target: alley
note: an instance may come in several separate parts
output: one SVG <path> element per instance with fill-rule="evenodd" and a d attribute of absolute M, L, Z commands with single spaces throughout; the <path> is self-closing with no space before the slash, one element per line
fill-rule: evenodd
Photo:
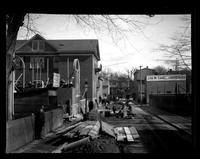
<path fill-rule="evenodd" d="M 114 127 L 134 127 L 137 131 L 140 137 L 132 142 L 119 142 L 111 136 L 105 133 L 99 133 L 99 137 L 88 142 L 74 148 L 69 151 L 63 151 L 63 153 L 134 153 L 138 154 L 155 153 L 160 153 L 167 152 L 169 153 L 190 152 L 192 147 L 191 138 L 191 119 L 189 118 L 179 116 L 172 114 L 153 108 L 149 108 L 149 106 L 142 106 L 131 103 L 132 113 L 135 115 L 131 118 L 118 118 L 114 115 L 106 116 L 102 116 L 101 119 L 104 122 Z M 18 153 L 22 152 L 27 153 L 50 153 L 54 151 L 60 146 L 67 141 L 63 136 L 64 129 L 73 125 L 76 125 L 76 123 L 66 123 L 65 126 L 59 129 L 54 133 L 46 137 L 40 141 L 36 141 L 29 145 L 14 152 L 14 153 Z M 156 113 L 159 115 L 154 115 Z"/>
<path fill-rule="evenodd" d="M 133 119 L 116 119 L 115 117 L 105 118 L 105 121 L 112 125 L 121 126 L 134 126 L 137 130 L 140 136 L 140 140 L 136 143 L 131 144 L 127 145 L 124 145 L 124 152 L 133 153 L 144 153 L 148 152 L 148 153 L 175 152 L 179 152 L 184 150 L 187 152 L 191 151 L 191 143 L 192 139 L 191 130 L 191 119 L 189 118 L 179 116 L 165 112 L 155 108 L 151 108 L 148 106 L 144 106 L 136 105 L 132 104 L 132 110 L 135 115 Z M 153 114 L 157 113 L 157 115 L 159 111 L 159 117 Z"/>

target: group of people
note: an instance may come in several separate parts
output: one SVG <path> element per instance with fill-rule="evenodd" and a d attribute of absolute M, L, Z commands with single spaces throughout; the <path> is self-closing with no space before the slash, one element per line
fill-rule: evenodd
<path fill-rule="evenodd" d="M 116 110 L 115 108 L 112 109 L 115 109 L 115 111 L 113 111 L 116 116 L 117 117 L 126 118 L 131 117 L 128 115 L 132 114 L 130 115 L 134 115 L 132 112 L 132 108 L 130 104 L 129 105 L 129 101 L 127 101 L 124 105 L 123 103 L 121 107 L 118 112 L 119 113 L 115 113 Z"/>
<path fill-rule="evenodd" d="M 103 99 L 100 95 L 99 98 L 99 105 L 100 103 L 103 107 L 107 108 L 107 105 L 110 104 L 110 101 L 106 94 L 104 94 Z"/>

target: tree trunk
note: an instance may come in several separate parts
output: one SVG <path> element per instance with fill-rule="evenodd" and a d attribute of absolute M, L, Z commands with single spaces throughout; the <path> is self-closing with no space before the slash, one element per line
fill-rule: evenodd
<path fill-rule="evenodd" d="M 13 111 L 14 101 L 14 95 L 13 91 L 14 85 L 14 72 L 12 68 L 12 63 L 15 50 L 15 46 L 18 32 L 21 25 L 22 27 L 24 19 L 26 13 L 20 13 L 18 14 L 14 13 L 10 13 L 6 15 L 6 23 L 7 27 L 6 34 L 6 111 L 7 115 L 6 116 L 7 120 L 12 120 Z"/>

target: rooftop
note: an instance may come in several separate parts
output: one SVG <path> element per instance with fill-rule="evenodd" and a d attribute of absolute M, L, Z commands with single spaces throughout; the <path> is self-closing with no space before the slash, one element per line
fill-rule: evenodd
<path fill-rule="evenodd" d="M 73 52 L 73 53 L 88 52 L 94 53 L 95 57 L 100 60 L 100 56 L 99 49 L 98 40 L 96 39 L 76 39 L 70 40 L 66 39 L 54 40 L 49 40 L 45 39 L 41 36 L 38 34 L 34 35 L 31 39 L 27 40 L 17 40 L 16 46 L 16 50 L 21 52 L 21 50 L 20 49 L 31 41 L 38 38 L 43 40 L 48 44 L 55 49 L 57 53 L 61 53 L 59 52 L 66 53 Z"/>

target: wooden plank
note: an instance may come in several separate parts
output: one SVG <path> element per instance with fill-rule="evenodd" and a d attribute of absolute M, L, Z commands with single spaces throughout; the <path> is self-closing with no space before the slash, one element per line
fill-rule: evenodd
<path fill-rule="evenodd" d="M 62 153 L 62 149 L 68 145 L 67 141 L 66 143 L 63 144 L 51 152 L 52 153 Z"/>
<path fill-rule="evenodd" d="M 62 150 L 60 151 L 66 151 L 77 147 L 90 141 L 89 137 L 85 137 L 87 138 L 84 138 L 75 142 L 69 144 L 64 146 Z"/>
<path fill-rule="evenodd" d="M 133 142 L 134 140 L 132 135 L 126 135 L 127 141 L 129 142 Z"/>
<path fill-rule="evenodd" d="M 98 136 L 100 127 L 100 123 L 98 120 L 95 125 L 93 127 L 88 134 L 90 136 L 93 138 L 96 138 Z"/>
<path fill-rule="evenodd" d="M 124 130 L 126 134 L 127 141 L 132 142 L 134 141 L 133 136 L 132 138 L 131 132 L 128 127 L 124 127 Z"/>
<path fill-rule="evenodd" d="M 93 128 L 93 125 L 88 125 L 84 128 L 82 128 L 84 129 L 80 131 L 80 136 L 84 136 L 88 135 L 89 131 Z"/>
<path fill-rule="evenodd" d="M 73 138 L 75 134 L 80 134 L 83 130 L 86 134 L 85 135 L 87 135 L 88 131 L 89 133 L 89 130 L 87 130 L 90 126 L 91 128 L 91 125 L 89 126 L 88 123 L 85 122 L 81 124 L 76 127 L 67 133 L 62 136 L 65 136 L 71 138 Z"/>
<path fill-rule="evenodd" d="M 134 128 L 136 127 L 129 127 L 129 129 L 131 133 L 131 135 L 132 135 L 134 139 L 139 138 L 139 135 L 136 129 Z"/>
<path fill-rule="evenodd" d="M 128 127 L 124 127 L 124 130 L 127 135 L 131 135 L 131 132 Z"/>
<path fill-rule="evenodd" d="M 126 135 L 124 135 L 120 134 L 122 135 L 117 135 L 117 141 L 124 141 L 126 137 Z"/>
<path fill-rule="evenodd" d="M 56 133 L 56 135 L 59 134 L 65 133 L 70 130 L 71 130 L 81 124 L 82 124 L 82 122 L 78 122 L 80 123 L 77 123 L 66 128 L 62 129 Z"/>
<path fill-rule="evenodd" d="M 125 131 L 124 131 L 123 127 L 117 127 L 114 129 L 114 133 L 115 131 L 117 141 L 124 141 L 126 137 Z"/>
<path fill-rule="evenodd" d="M 71 132 L 75 132 L 79 131 L 79 132 L 84 128 L 89 125 L 87 123 L 83 123 L 79 125 L 76 127 L 76 128 L 71 131 Z"/>
<path fill-rule="evenodd" d="M 115 137 L 114 130 L 113 126 L 110 125 L 102 121 L 101 120 L 102 126 L 102 131 L 113 137 Z"/>
<path fill-rule="evenodd" d="M 62 136 L 69 138 L 73 138 L 75 136 L 76 132 L 69 132 L 65 134 Z"/>

